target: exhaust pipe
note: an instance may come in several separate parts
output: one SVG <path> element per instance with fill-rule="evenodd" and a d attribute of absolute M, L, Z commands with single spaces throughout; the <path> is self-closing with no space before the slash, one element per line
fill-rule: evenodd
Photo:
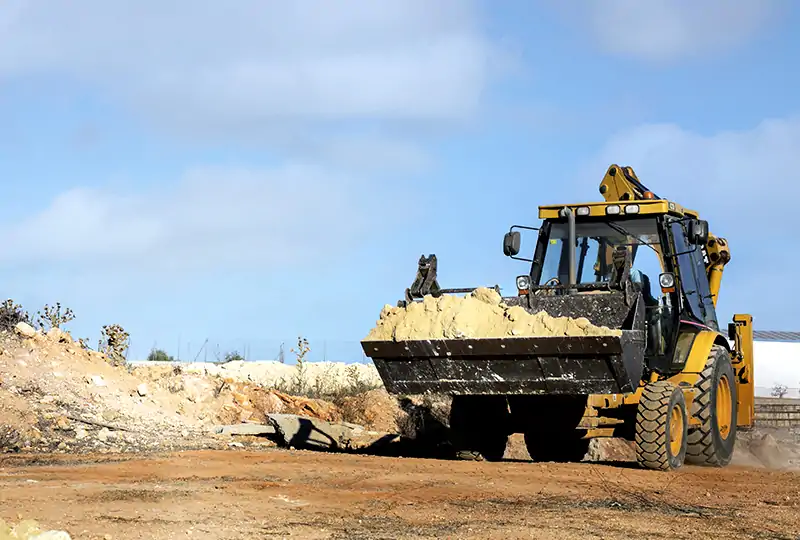
<path fill-rule="evenodd" d="M 567 217 L 568 221 L 569 249 L 568 253 L 569 273 L 569 292 L 571 293 L 575 291 L 575 286 L 577 281 L 576 270 L 575 251 L 577 248 L 575 212 L 569 207 L 564 207 L 561 212 L 563 216 Z"/>

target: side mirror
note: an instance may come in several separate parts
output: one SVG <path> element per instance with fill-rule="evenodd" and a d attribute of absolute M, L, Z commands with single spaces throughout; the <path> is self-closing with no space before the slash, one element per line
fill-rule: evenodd
<path fill-rule="evenodd" d="M 518 255 L 520 251 L 521 239 L 521 235 L 519 231 L 513 231 L 505 234 L 503 242 L 503 251 L 506 256 L 512 257 Z"/>
<path fill-rule="evenodd" d="M 691 245 L 704 245 L 707 243 L 709 236 L 709 229 L 708 222 L 704 220 L 696 220 L 694 219 L 689 221 L 688 240 Z"/>

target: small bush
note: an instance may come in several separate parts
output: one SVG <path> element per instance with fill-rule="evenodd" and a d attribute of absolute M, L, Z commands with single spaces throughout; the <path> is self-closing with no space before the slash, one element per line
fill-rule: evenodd
<path fill-rule="evenodd" d="M 275 382 L 274 386 L 276 390 L 293 395 L 309 397 L 314 393 L 309 384 L 305 357 L 310 351 L 308 340 L 302 337 L 298 337 L 297 348 L 292 348 L 291 352 L 295 354 L 296 358 L 295 370 L 289 382 L 283 377 Z M 316 384 L 317 388 L 322 384 L 318 378 Z"/>
<path fill-rule="evenodd" d="M 97 349 L 108 357 L 111 364 L 117 366 L 124 364 L 126 361 L 126 356 L 129 345 L 129 334 L 118 324 L 102 326 L 102 336 Z"/>
<path fill-rule="evenodd" d="M 0 330 L 7 331 L 12 331 L 20 322 L 31 323 L 28 313 L 24 311 L 21 305 L 17 304 L 11 299 L 6 299 L 0 306 Z"/>
<path fill-rule="evenodd" d="M 224 363 L 238 361 L 242 362 L 246 360 L 245 359 L 238 351 L 233 351 L 225 354 L 224 359 Z"/>
<path fill-rule="evenodd" d="M 346 367 L 344 384 L 336 384 L 334 374 L 336 366 L 330 365 L 322 373 L 318 372 L 312 383 L 309 377 L 306 357 L 311 350 L 308 340 L 302 337 L 298 337 L 297 346 L 290 351 L 296 355 L 296 362 L 293 374 L 288 378 L 282 377 L 273 384 L 274 389 L 287 394 L 315 399 L 321 399 L 340 403 L 343 398 L 356 396 L 383 387 L 380 383 L 372 383 L 362 377 L 358 365 L 354 364 Z"/>
<path fill-rule="evenodd" d="M 75 319 L 74 312 L 69 308 L 65 308 L 63 312 L 60 302 L 58 302 L 53 306 L 45 305 L 42 311 L 37 312 L 37 322 L 39 327 L 46 332 L 47 331 L 53 328 L 61 328 L 61 326 Z"/>
<path fill-rule="evenodd" d="M 147 358 L 148 361 L 153 362 L 173 362 L 174 358 L 164 351 L 160 349 L 155 349 L 150 352 Z"/>

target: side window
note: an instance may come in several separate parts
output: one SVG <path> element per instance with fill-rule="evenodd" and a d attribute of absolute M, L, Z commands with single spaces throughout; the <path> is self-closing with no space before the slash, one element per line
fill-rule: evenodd
<path fill-rule="evenodd" d="M 675 247 L 676 253 L 679 253 L 677 260 L 681 278 L 682 290 L 687 306 L 692 315 L 700 321 L 706 321 L 707 319 L 704 300 L 702 294 L 698 288 L 698 283 L 703 281 L 704 277 L 705 271 L 701 276 L 703 279 L 698 279 L 696 271 L 697 267 L 692 253 L 690 253 L 693 247 L 688 244 L 684 228 L 680 222 L 673 222 L 671 226 Z M 695 251 L 699 253 L 699 249 Z"/>
<path fill-rule="evenodd" d="M 689 254 L 695 269 L 697 288 L 703 307 L 705 315 L 705 323 L 718 331 L 716 310 L 713 302 L 707 277 L 706 266 L 702 250 L 699 247 Z"/>
<path fill-rule="evenodd" d="M 580 239 L 576 254 L 576 260 L 578 265 L 577 274 L 578 282 L 588 283 L 604 281 L 602 274 L 598 280 L 597 266 L 599 265 L 599 242 L 597 238 L 584 237 Z"/>
<path fill-rule="evenodd" d="M 653 298 L 658 298 L 661 293 L 658 279 L 662 271 L 661 260 L 658 254 L 652 249 L 646 245 L 640 245 L 636 247 L 636 252 L 632 262 L 632 267 L 640 271 L 645 276 L 649 282 L 649 288 L 646 292 Z"/>

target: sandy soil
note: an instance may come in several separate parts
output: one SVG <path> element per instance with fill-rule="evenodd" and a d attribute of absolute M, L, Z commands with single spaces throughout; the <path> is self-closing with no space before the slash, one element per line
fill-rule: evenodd
<path fill-rule="evenodd" d="M 465 296 L 445 295 L 435 298 L 429 295 L 420 302 L 412 302 L 405 308 L 385 305 L 376 324 L 364 341 L 394 340 L 398 341 L 452 338 L 489 338 L 521 336 L 546 336 L 551 337 L 621 335 L 621 330 L 595 326 L 586 318 L 553 317 L 543 311 L 533 314 L 518 306 L 509 307 L 502 302 L 502 298 L 495 290 L 482 287 Z"/>
<path fill-rule="evenodd" d="M 617 538 L 748 538 L 797 539 L 800 531 L 800 474 L 733 467 L 718 469 L 687 467 L 676 474 L 589 463 L 563 465 L 510 461 L 497 463 L 388 458 L 266 449 L 262 451 L 202 451 L 156 457 L 112 456 L 0 456 L 0 518 L 15 520 L 20 513 L 48 527 L 66 530 L 75 538 L 150 539 L 190 538 L 227 539 L 254 538 Z"/>

